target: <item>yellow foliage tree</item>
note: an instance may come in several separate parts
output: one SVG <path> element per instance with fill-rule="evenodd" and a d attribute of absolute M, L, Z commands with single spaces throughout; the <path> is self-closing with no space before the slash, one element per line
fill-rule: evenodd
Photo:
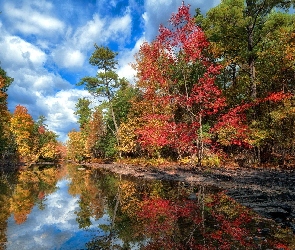
<path fill-rule="evenodd" d="M 78 162 L 81 162 L 86 161 L 90 159 L 90 153 L 88 149 L 86 144 L 87 142 L 87 135 L 86 135 L 80 131 L 72 131 L 68 133 L 68 136 L 69 138 L 67 142 L 67 155 L 68 159 Z"/>
<path fill-rule="evenodd" d="M 129 118 L 126 122 L 121 123 L 120 127 L 119 128 L 118 135 L 120 143 L 119 147 L 118 145 L 118 150 L 124 154 L 136 154 L 139 146 L 138 143 L 138 137 L 136 133 L 136 131 L 139 127 L 140 123 L 140 119 L 138 118 L 132 118 L 134 119 Z"/>
<path fill-rule="evenodd" d="M 15 139 L 17 146 L 17 151 L 21 159 L 25 161 L 25 162 L 34 160 L 34 156 L 32 151 L 33 143 L 33 139 L 32 135 L 33 135 L 34 122 L 31 116 L 28 112 L 27 108 L 24 107 L 20 105 L 19 105 L 17 106 L 16 106 L 15 110 L 11 119 L 10 128 L 15 138 Z"/>

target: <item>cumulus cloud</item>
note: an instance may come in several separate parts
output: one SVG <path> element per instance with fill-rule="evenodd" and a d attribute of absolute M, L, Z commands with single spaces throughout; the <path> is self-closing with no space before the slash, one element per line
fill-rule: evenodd
<path fill-rule="evenodd" d="M 17 36 L 6 35 L 0 39 L 0 52 L 2 64 L 4 67 L 8 67 L 16 70 L 20 68 L 24 67 L 28 68 L 41 67 L 46 60 L 46 54 L 41 50 L 39 48 Z"/>
<path fill-rule="evenodd" d="M 63 22 L 56 18 L 52 16 L 51 11 L 53 7 L 52 3 L 45 1 L 23 1 L 19 3 L 9 1 L 4 4 L 3 8 L 5 15 L 9 17 L 10 20 L 14 20 L 11 23 L 11 28 L 23 33 L 32 35 L 31 34 L 47 36 L 51 34 L 47 33 L 58 32 L 62 32 L 64 26 Z"/>
<path fill-rule="evenodd" d="M 81 49 L 87 49 L 92 48 L 94 43 L 101 44 L 106 44 L 107 42 L 114 41 L 118 42 L 118 39 L 122 41 L 128 38 L 130 34 L 131 26 L 131 18 L 130 13 L 126 13 L 123 17 L 109 18 L 102 18 L 97 14 L 94 15 L 92 20 L 88 21 L 84 26 L 78 28 L 73 37 L 74 45 Z"/>
<path fill-rule="evenodd" d="M 140 37 L 136 42 L 133 48 L 131 49 L 127 49 L 120 51 L 119 55 L 118 56 L 118 62 L 119 66 L 117 72 L 120 78 L 125 77 L 129 82 L 133 83 L 135 79 L 134 79 L 136 74 L 135 70 L 132 67 L 132 63 L 136 62 L 135 61 L 135 56 L 136 54 L 139 50 L 142 43 L 145 42 L 145 38 L 144 37 Z"/>
<path fill-rule="evenodd" d="M 55 61 L 60 67 L 65 68 L 73 69 L 78 68 L 83 66 L 85 59 L 85 55 L 79 50 L 72 48 L 71 48 L 64 47 L 56 49 L 53 53 L 53 56 L 55 60 Z"/>
<path fill-rule="evenodd" d="M 56 132 L 60 135 L 60 140 L 64 142 L 67 138 L 67 134 L 70 130 L 74 129 L 78 129 L 77 118 L 74 114 L 76 104 L 79 98 L 87 97 L 91 99 L 90 94 L 84 90 L 72 89 L 70 90 L 60 91 L 53 96 L 45 97 L 40 98 L 40 101 L 45 104 L 48 109 L 47 120 L 47 124 L 50 129 Z"/>
<path fill-rule="evenodd" d="M 98 40 L 98 41 L 104 39 L 102 38 L 103 30 L 105 25 L 105 21 L 102 19 L 96 14 L 93 17 L 93 19 L 89 21 L 84 25 L 80 27 L 78 27 L 75 33 L 71 39 L 73 39 L 73 45 L 71 46 L 76 46 L 79 48 L 84 48 L 84 49 L 94 44 L 94 42 Z"/>
<path fill-rule="evenodd" d="M 66 68 L 70 70 L 80 67 L 84 66 L 86 67 L 90 65 L 84 64 L 86 57 L 89 57 L 94 48 L 93 46 L 96 42 L 99 45 L 104 45 L 111 41 L 115 41 L 119 43 L 122 43 L 128 39 L 129 39 L 131 31 L 131 17 L 130 12 L 126 12 L 123 16 L 113 18 L 107 17 L 100 17 L 97 13 L 93 15 L 92 21 L 91 19 L 85 24 L 79 27 L 73 32 L 70 28 L 66 34 L 66 38 L 63 44 L 55 49 L 52 53 L 53 58 L 56 64 L 60 67 Z"/>

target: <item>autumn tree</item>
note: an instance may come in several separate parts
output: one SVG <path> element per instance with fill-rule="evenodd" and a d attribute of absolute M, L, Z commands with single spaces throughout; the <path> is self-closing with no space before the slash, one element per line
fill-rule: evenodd
<path fill-rule="evenodd" d="M 21 105 L 17 105 L 10 121 L 10 128 L 16 142 L 16 148 L 20 158 L 23 161 L 29 163 L 37 162 L 41 160 L 50 161 L 58 160 L 60 158 L 59 145 L 57 140 L 57 136 L 54 132 L 49 130 L 44 122 L 45 120 L 44 116 L 39 117 L 37 122 L 34 121 L 32 117 L 28 112 L 27 108 Z"/>
<path fill-rule="evenodd" d="M 195 21 L 203 28 L 210 42 L 210 49 L 224 67 L 217 81 L 229 103 L 230 113 L 234 110 L 241 110 L 240 105 L 245 108 L 244 103 L 248 103 L 248 109 L 242 114 L 244 123 L 235 127 L 233 136 L 241 128 L 249 125 L 248 141 L 252 144 L 256 157 L 260 162 L 260 155 L 264 153 L 264 157 L 270 159 L 269 154 L 274 152 L 284 144 L 284 140 L 278 138 L 278 134 L 284 135 L 288 133 L 293 138 L 294 132 L 291 119 L 284 119 L 283 123 L 274 115 L 278 110 L 282 111 L 283 103 L 289 102 L 288 107 L 292 109 L 292 105 L 288 94 L 294 94 L 294 69 L 292 62 L 294 55 L 294 14 L 284 13 L 295 1 L 241 1 L 223 0 L 217 7 L 210 9 L 204 19 L 198 11 Z M 272 96 L 280 96 L 281 100 L 277 99 L 273 101 Z M 289 140 L 288 145 L 292 145 L 293 139 Z M 281 95 L 282 91 L 287 95 Z"/>
<path fill-rule="evenodd" d="M 14 135 L 17 146 L 17 151 L 21 159 L 25 161 L 32 161 L 34 157 L 32 154 L 33 144 L 33 136 L 34 122 L 26 107 L 19 105 L 17 105 L 11 119 L 10 127 L 13 134 Z"/>
<path fill-rule="evenodd" d="M 103 158 L 104 153 L 101 144 L 101 142 L 106 132 L 105 124 L 103 120 L 102 110 L 98 107 L 96 107 L 92 113 L 91 117 L 88 124 L 88 135 L 86 145 L 93 158 Z"/>
<path fill-rule="evenodd" d="M 14 78 L 10 78 L 2 68 L 0 68 L 0 156 L 4 157 L 5 155 L 13 153 L 13 143 L 13 139 L 11 135 L 10 134 L 9 125 L 8 127 L 10 116 L 10 114 L 7 107 L 7 92 L 8 88 L 12 82 Z"/>
<path fill-rule="evenodd" d="M 80 161 L 85 158 L 102 158 L 103 154 L 103 150 L 101 146 L 101 142 L 106 133 L 106 128 L 105 123 L 103 119 L 102 108 L 98 106 L 93 109 L 90 108 L 91 101 L 86 98 L 79 98 L 76 107 L 76 111 L 73 113 L 78 116 L 78 122 L 80 127 L 80 131 L 72 131 L 68 134 L 69 138 L 67 143 L 69 147 L 68 156 L 73 160 Z M 76 142 L 73 140 L 78 140 Z"/>
<path fill-rule="evenodd" d="M 171 28 L 161 26 L 159 30 L 160 34 L 151 44 L 145 43 L 141 46 L 135 67 L 138 73 L 138 86 L 143 92 L 143 98 L 151 100 L 159 112 L 146 115 L 147 125 L 142 128 L 139 132 L 141 141 L 143 146 L 147 144 L 157 144 L 162 147 L 169 146 L 176 149 L 180 156 L 186 153 L 197 155 L 199 164 L 200 164 L 204 151 L 204 143 L 208 142 L 205 129 L 205 124 L 210 124 L 211 118 L 221 109 L 225 106 L 225 99 L 221 96 L 221 91 L 215 83 L 216 77 L 219 73 L 220 67 L 211 60 L 207 54 L 207 49 L 209 44 L 203 31 L 195 23 L 194 18 L 189 15 L 189 7 L 183 4 L 179 9 L 177 13 L 173 14 L 170 20 Z"/>
<path fill-rule="evenodd" d="M 117 121 L 119 126 L 117 133 L 116 131 L 117 137 L 112 136 L 114 135 L 115 128 L 110 110 L 106 110 L 103 116 L 104 121 L 106 128 L 106 132 L 103 138 L 102 145 L 101 145 L 106 158 L 111 158 L 117 155 L 121 155 L 122 151 L 120 150 L 122 141 L 121 140 L 122 138 L 120 132 L 121 125 L 126 121 L 131 108 L 131 100 L 136 97 L 138 93 L 136 88 L 130 84 L 124 77 L 121 81 L 120 88 L 116 92 L 112 101 L 112 104 L 115 115 L 117 117 Z M 104 105 L 102 104 L 101 108 L 104 108 Z"/>
<path fill-rule="evenodd" d="M 283 16 L 279 17 L 274 11 L 285 9 L 286 11 L 291 5 L 291 1 L 278 0 L 264 1 L 258 0 L 254 1 L 232 0 L 223 0 L 219 5 L 209 10 L 203 19 L 198 12 L 196 18 L 196 22 L 202 27 L 211 43 L 211 47 L 215 53 L 215 56 L 218 57 L 225 67 L 223 71 L 224 88 L 230 96 L 233 91 L 232 98 L 240 98 L 237 100 L 254 100 L 258 97 L 262 97 L 265 93 L 261 93 L 258 88 L 260 84 L 259 74 L 260 56 L 260 52 L 266 49 L 265 45 L 273 33 L 287 24 L 282 19 Z M 275 22 L 269 21 L 276 15 Z M 269 26 L 271 22 L 273 23 L 272 28 Z"/>
<path fill-rule="evenodd" d="M 84 162 L 90 159 L 90 153 L 86 145 L 87 141 L 87 135 L 79 131 L 71 130 L 68 134 L 69 139 L 67 141 L 67 158 L 76 162 Z"/>
<path fill-rule="evenodd" d="M 140 144 L 138 140 L 138 136 L 137 131 L 143 126 L 143 122 L 142 119 L 134 117 L 130 117 L 124 122 L 120 125 L 119 131 L 118 133 L 120 141 L 120 146 L 119 144 L 118 150 L 125 156 L 139 157 L 140 155 Z"/>
<path fill-rule="evenodd" d="M 118 148 L 124 156 L 138 157 L 142 156 L 146 153 L 150 156 L 157 156 L 161 155 L 161 151 L 162 147 L 158 143 L 157 136 L 159 133 L 150 134 L 150 139 L 154 138 L 156 140 L 154 142 L 146 140 L 146 141 L 141 140 L 143 133 L 147 133 L 147 135 L 151 132 L 147 129 L 142 129 L 148 127 L 150 123 L 154 122 L 147 117 L 150 115 L 155 114 L 170 114 L 170 109 L 164 107 L 156 103 L 153 98 L 145 98 L 144 89 L 139 87 L 139 83 L 137 83 L 137 87 L 136 94 L 127 102 L 130 107 L 128 111 L 127 116 L 121 124 L 119 130 L 120 145 Z"/>
<path fill-rule="evenodd" d="M 59 144 L 57 140 L 58 136 L 52 131 L 50 131 L 45 123 L 46 119 L 44 116 L 40 116 L 36 122 L 34 124 L 33 135 L 33 152 L 31 152 L 37 156 L 37 161 L 56 161 L 60 159 L 61 155 Z"/>

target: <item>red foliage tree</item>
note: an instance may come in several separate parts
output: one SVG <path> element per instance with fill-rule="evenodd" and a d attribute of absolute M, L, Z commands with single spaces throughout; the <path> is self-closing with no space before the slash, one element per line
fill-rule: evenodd
<path fill-rule="evenodd" d="M 216 133 L 218 138 L 218 142 L 222 145 L 228 146 L 229 145 L 233 145 L 242 146 L 247 148 L 251 148 L 253 146 L 250 140 L 251 134 L 251 130 L 249 126 L 247 121 L 246 112 L 250 109 L 263 103 L 268 102 L 276 103 L 281 101 L 286 100 L 292 97 L 292 94 L 288 93 L 280 92 L 270 93 L 267 97 L 263 98 L 256 99 L 255 101 L 249 103 L 241 104 L 235 107 L 230 109 L 224 114 L 220 115 L 216 123 L 211 130 L 212 133 Z"/>
<path fill-rule="evenodd" d="M 199 163 L 203 155 L 204 141 L 203 126 L 209 117 L 215 114 L 225 106 L 225 100 L 221 94 L 221 90 L 216 86 L 215 81 L 216 77 L 219 73 L 220 67 L 211 61 L 207 55 L 207 49 L 209 45 L 204 33 L 195 23 L 193 18 L 189 13 L 189 7 L 182 4 L 179 8 L 177 13 L 173 14 L 170 20 L 171 28 L 160 26 L 159 35 L 151 44 L 145 43 L 141 46 L 140 50 L 137 56 L 137 63 L 135 67 L 138 73 L 138 86 L 143 92 L 143 97 L 149 100 L 153 100 L 156 112 L 145 116 L 146 126 L 138 131 L 141 144 L 144 147 L 156 146 L 160 147 L 165 146 L 169 146 L 176 149 L 180 156 L 185 152 L 191 154 L 198 153 Z"/>

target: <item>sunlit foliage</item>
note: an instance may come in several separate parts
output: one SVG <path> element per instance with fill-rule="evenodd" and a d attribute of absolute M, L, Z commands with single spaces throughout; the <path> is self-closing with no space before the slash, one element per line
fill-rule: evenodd
<path fill-rule="evenodd" d="M 87 139 L 86 135 L 84 134 L 80 131 L 72 131 L 68 133 L 68 136 L 69 138 L 67 142 L 67 158 L 74 161 L 79 162 L 87 161 L 90 157 L 90 153 L 87 149 L 86 145 Z"/>
<path fill-rule="evenodd" d="M 11 119 L 11 130 L 15 137 L 16 142 L 17 146 L 17 150 L 22 160 L 27 161 L 34 161 L 33 148 L 33 135 L 34 123 L 33 119 L 26 108 L 20 105 L 16 106 L 15 110 Z"/>
<path fill-rule="evenodd" d="M 59 171 L 55 168 L 47 168 L 49 169 L 30 171 L 24 171 L 20 172 L 17 180 L 18 182 L 16 186 L 13 194 L 10 200 L 10 211 L 14 216 L 15 221 L 17 224 L 21 224 L 25 222 L 29 213 L 30 213 L 33 207 L 36 203 L 40 205 L 40 208 L 42 208 L 42 201 L 46 195 L 51 193 L 55 191 L 55 187 L 57 180 L 57 173 Z"/>

